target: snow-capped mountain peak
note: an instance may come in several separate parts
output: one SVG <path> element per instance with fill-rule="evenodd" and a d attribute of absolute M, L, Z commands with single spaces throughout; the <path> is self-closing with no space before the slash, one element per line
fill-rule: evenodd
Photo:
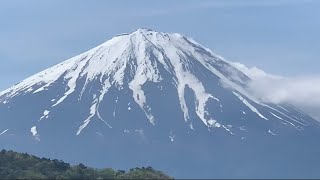
<path fill-rule="evenodd" d="M 75 164 L 80 162 L 101 167 L 111 166 L 125 168 L 150 165 L 170 172 L 182 174 L 185 179 L 188 173 L 193 177 L 244 178 L 269 178 L 295 177 L 291 173 L 319 175 L 317 159 L 320 148 L 318 141 L 315 137 L 319 136 L 319 123 L 298 109 L 288 104 L 272 104 L 259 101 L 246 92 L 246 86 L 252 80 L 243 73 L 235 68 L 230 63 L 190 38 L 180 34 L 159 32 L 143 28 L 130 33 L 120 34 L 92 49 L 36 74 L 0 93 L 0 146 L 5 149 L 10 149 L 49 157 L 53 159 L 64 159 Z M 319 176 L 304 176 L 313 178 Z"/>
<path fill-rule="evenodd" d="M 81 103 L 84 94 L 92 94 L 91 104 L 88 108 L 89 114 L 77 130 L 77 136 L 89 124 L 92 119 L 99 119 L 111 128 L 113 124 L 102 118 L 100 104 L 104 101 L 108 102 L 105 97 L 112 88 L 122 91 L 130 92 L 133 101 L 142 111 L 152 125 L 156 125 L 159 118 L 155 117 L 154 111 L 160 111 L 151 106 L 147 97 L 145 86 L 151 84 L 157 87 L 160 92 L 163 88 L 173 87 L 173 92 L 179 102 L 180 110 L 183 114 L 183 119 L 189 127 L 193 129 L 191 114 L 195 114 L 207 128 L 223 128 L 228 131 L 227 124 L 221 119 L 217 119 L 210 109 L 208 104 L 217 104 L 222 114 L 224 103 L 220 100 L 224 95 L 214 89 L 222 89 L 230 92 L 229 96 L 239 99 L 258 119 L 269 120 L 270 116 L 275 117 L 287 116 L 285 113 L 257 101 L 244 92 L 243 88 L 250 79 L 244 74 L 200 44 L 190 38 L 177 33 L 170 33 L 158 32 L 148 29 L 142 28 L 130 34 L 123 34 L 116 36 L 104 43 L 84 53 L 69 59 L 57 65 L 47 69 L 23 81 L 0 93 L 0 102 L 11 101 L 14 97 L 27 94 L 39 94 L 59 88 L 58 94 L 49 94 L 54 96 L 48 99 L 49 106 L 40 117 L 39 121 L 49 117 L 51 110 L 61 105 L 73 96 Z M 188 89 L 192 91 L 195 105 L 189 105 L 186 98 Z M 251 103 L 268 108 L 273 114 L 265 115 Z M 291 126 L 298 127 L 294 123 L 303 124 L 295 118 L 290 117 L 294 122 Z M 90 91 L 94 86 L 95 92 Z"/>

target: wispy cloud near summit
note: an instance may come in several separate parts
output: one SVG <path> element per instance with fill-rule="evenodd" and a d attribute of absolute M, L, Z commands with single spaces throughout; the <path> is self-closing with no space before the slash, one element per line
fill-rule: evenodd
<path fill-rule="evenodd" d="M 289 103 L 294 105 L 306 111 L 320 120 L 320 81 L 320 74 L 316 75 L 312 75 L 295 77 L 286 77 L 269 74 L 260 69 L 256 67 L 249 68 L 244 65 L 240 63 L 232 63 L 235 67 L 243 72 L 251 78 L 252 80 L 248 87 L 247 91 L 252 95 L 264 102 L 269 102 L 278 104 L 281 103 Z"/>

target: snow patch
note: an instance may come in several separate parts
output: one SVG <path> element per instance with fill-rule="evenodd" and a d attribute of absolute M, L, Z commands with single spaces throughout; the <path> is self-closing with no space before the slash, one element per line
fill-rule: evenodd
<path fill-rule="evenodd" d="M 192 123 L 190 123 L 189 126 L 191 130 L 194 130 L 194 127 Z"/>
<path fill-rule="evenodd" d="M 253 106 L 245 99 L 240 95 L 238 93 L 234 92 L 232 93 L 237 96 L 249 109 L 255 113 L 260 117 L 266 120 L 269 120 L 265 117 Z"/>
<path fill-rule="evenodd" d="M 40 141 L 40 137 L 37 131 L 37 127 L 35 126 L 33 126 L 30 130 L 30 131 L 32 134 L 32 136 L 36 139 L 34 140 Z"/>
<path fill-rule="evenodd" d="M 9 129 L 5 129 L 7 130 L 2 131 L 0 134 L 1 135 L 5 134 Z"/>
<path fill-rule="evenodd" d="M 232 127 L 228 126 L 230 127 L 223 125 L 222 124 L 222 128 L 223 128 L 232 135 L 235 135 L 231 130 Z"/>
<path fill-rule="evenodd" d="M 174 131 L 171 131 L 169 137 L 171 142 L 174 142 L 175 136 L 173 132 Z"/>
<path fill-rule="evenodd" d="M 36 136 L 37 134 L 36 126 L 33 126 L 30 130 L 33 136 Z"/>
<path fill-rule="evenodd" d="M 274 136 L 276 136 L 276 135 L 273 131 L 269 129 L 268 132 L 269 133 Z"/>
<path fill-rule="evenodd" d="M 264 104 L 261 104 L 264 106 L 277 112 L 291 120 L 301 125 L 302 125 L 306 126 L 307 125 L 293 118 L 288 115 L 287 115 L 284 113 L 274 108 Z M 285 122 L 289 123 L 289 124 L 297 129 L 299 129 L 299 127 L 291 122 L 287 120 L 283 119 Z"/>
<path fill-rule="evenodd" d="M 174 136 L 169 135 L 170 141 L 173 142 L 174 142 Z"/>
<path fill-rule="evenodd" d="M 221 126 L 222 125 L 215 120 L 211 119 L 207 121 L 209 126 L 207 127 L 215 127 L 220 128 Z"/>
<path fill-rule="evenodd" d="M 246 128 L 243 126 L 242 126 L 238 128 L 242 131 L 246 131 Z"/>
<path fill-rule="evenodd" d="M 49 116 L 50 111 L 46 110 L 43 112 L 43 116 L 40 117 L 39 121 L 41 121 L 43 119 L 47 119 Z"/>
<path fill-rule="evenodd" d="M 95 103 L 91 106 L 90 110 L 90 114 L 88 118 L 87 116 L 87 119 L 84 120 L 84 122 L 79 128 L 76 134 L 76 135 L 80 135 L 81 131 L 88 125 L 91 120 L 91 118 L 95 116 L 97 104 Z"/>
<path fill-rule="evenodd" d="M 282 120 L 284 119 L 280 117 L 271 112 L 270 112 L 273 116 L 281 120 Z"/>
<path fill-rule="evenodd" d="M 280 105 L 277 105 L 277 106 L 287 112 L 289 112 L 289 111 Z"/>

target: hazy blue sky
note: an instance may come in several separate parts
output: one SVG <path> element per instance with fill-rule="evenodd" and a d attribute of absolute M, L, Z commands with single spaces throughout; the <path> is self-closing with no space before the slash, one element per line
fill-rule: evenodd
<path fill-rule="evenodd" d="M 26 1 L 16 0 L 2 0 L 0 7 L 0 91 L 31 75 L 91 48 L 107 40 L 116 34 L 133 31 L 141 27 L 146 27 L 157 31 L 178 32 L 190 36 L 215 52 L 233 61 L 238 61 L 248 66 L 256 66 L 270 73 L 288 76 L 294 76 L 312 74 L 319 74 L 320 60 L 320 1 L 304 0 L 212 0 L 208 1 L 190 0 L 173 1 L 169 0 L 154 1 L 140 0 L 115 1 L 97 0 L 53 0 L 30 0 Z"/>

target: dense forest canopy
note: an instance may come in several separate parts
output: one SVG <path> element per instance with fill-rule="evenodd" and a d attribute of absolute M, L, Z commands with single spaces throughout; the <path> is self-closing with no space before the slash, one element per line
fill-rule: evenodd
<path fill-rule="evenodd" d="M 152 167 L 148 167 L 136 168 L 131 169 L 127 172 L 123 170 L 114 170 L 110 168 L 102 169 L 97 169 L 85 166 L 84 164 L 73 166 L 60 160 L 44 158 L 40 158 L 26 153 L 19 153 L 11 151 L 2 150 L 0 153 L 0 179 L 171 179 L 170 177 L 159 171 L 154 170 Z"/>

